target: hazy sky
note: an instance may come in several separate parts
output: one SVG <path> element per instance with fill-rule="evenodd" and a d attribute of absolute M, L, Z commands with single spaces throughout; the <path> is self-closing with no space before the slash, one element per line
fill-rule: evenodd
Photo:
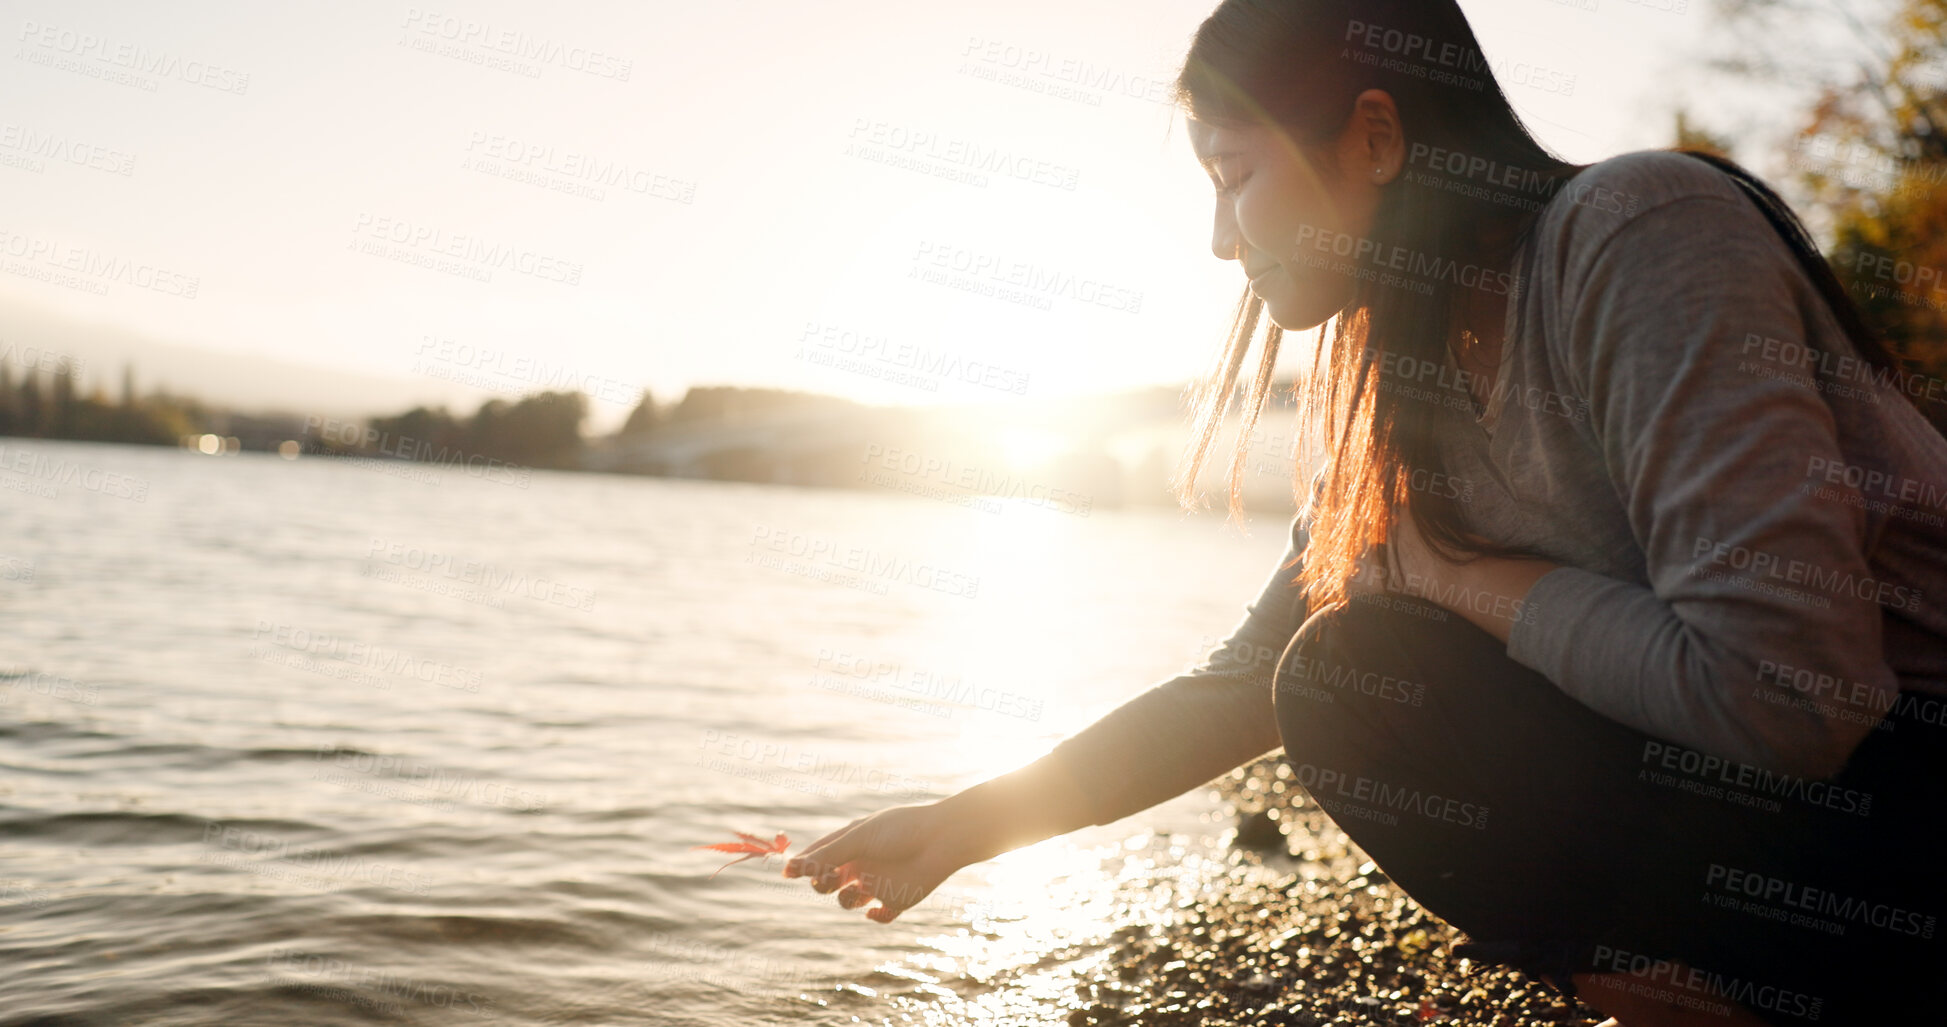
<path fill-rule="evenodd" d="M 956 4 L 899 1 L 515 4 L 5 3 L 6 54 L 0 70 L 0 178 L 9 202 L 0 230 L 0 301 L 130 329 L 167 342 L 440 384 L 470 375 L 498 388 L 576 380 L 597 397 L 598 420 L 619 417 L 642 385 L 669 399 L 691 384 L 718 382 L 816 389 L 874 402 L 1041 398 L 1187 379 L 1203 371 L 1242 285 L 1236 266 L 1210 256 L 1211 191 L 1162 92 L 1211 0 L 1084 0 Z M 1703 30 L 1702 0 L 1580 0 L 1475 0 L 1464 4 L 1499 75 L 1543 139 L 1570 159 L 1588 160 L 1669 142 L 1668 102 L 1681 47 Z M 936 278 L 958 266 L 1026 276 L 1071 275 L 1088 284 L 1086 299 L 1034 290 L 988 296 Z M 906 385 L 885 379 L 917 359 L 962 369 Z M 968 166 L 997 153 L 1026 179 Z M 863 372 L 819 362 L 863 350 Z"/>

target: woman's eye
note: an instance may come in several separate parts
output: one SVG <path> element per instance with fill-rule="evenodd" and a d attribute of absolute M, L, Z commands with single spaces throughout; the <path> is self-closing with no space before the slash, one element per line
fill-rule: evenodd
<path fill-rule="evenodd" d="M 1237 180 L 1234 184 L 1225 185 L 1220 179 L 1219 183 L 1218 195 L 1223 196 L 1234 196 L 1249 176 L 1245 175 Z"/>

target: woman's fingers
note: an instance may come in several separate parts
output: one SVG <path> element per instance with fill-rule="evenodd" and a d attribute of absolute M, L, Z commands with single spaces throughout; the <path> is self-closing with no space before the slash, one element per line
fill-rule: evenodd
<path fill-rule="evenodd" d="M 913 904 L 919 901 L 921 896 L 908 894 L 890 901 L 884 896 L 879 897 L 880 905 L 867 911 L 867 917 L 879 923 L 890 923 Z"/>
<path fill-rule="evenodd" d="M 820 871 L 813 885 L 814 890 L 822 894 L 828 894 L 855 880 L 857 868 L 855 862 L 826 864 Z"/>
<path fill-rule="evenodd" d="M 820 852 L 822 848 L 842 837 L 866 819 L 861 817 L 824 835 L 811 843 L 796 856 L 786 861 L 782 873 L 787 878 L 797 877 L 806 872 L 808 863 L 815 867 L 827 863 L 827 854 Z"/>
<path fill-rule="evenodd" d="M 856 909 L 876 900 L 880 905 L 867 910 L 867 916 L 877 922 L 889 923 L 932 891 L 932 885 L 915 886 L 917 880 L 908 878 L 903 880 L 881 873 L 862 873 L 838 893 L 839 904 L 846 909 Z"/>
<path fill-rule="evenodd" d="M 798 873 L 806 873 L 817 878 L 822 878 L 861 855 L 856 832 L 842 837 L 815 851 L 809 851 L 800 855 Z"/>

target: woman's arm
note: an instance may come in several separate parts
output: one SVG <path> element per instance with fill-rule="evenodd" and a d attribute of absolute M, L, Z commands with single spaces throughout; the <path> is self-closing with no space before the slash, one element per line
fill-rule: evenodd
<path fill-rule="evenodd" d="M 1285 565 L 1300 557 L 1309 537 L 1299 518 L 1293 518 L 1285 552 L 1236 629 L 1189 672 L 1161 682 L 1120 705 L 1031 764 L 941 800 L 965 816 L 975 862 L 1050 837 L 1091 825 L 1110 823 L 1177 796 L 1282 745 L 1273 708 L 1273 674 L 1284 648 L 1304 619 L 1305 602 L 1295 583 L 1298 567 Z"/>
<path fill-rule="evenodd" d="M 784 877 L 809 876 L 820 893 L 837 891 L 840 904 L 849 909 L 879 900 L 867 917 L 889 923 L 960 868 L 1081 827 L 1110 822 L 1180 794 L 1282 744 L 1272 709 L 1273 675 L 1279 657 L 1305 615 L 1302 594 L 1291 583 L 1308 535 L 1294 518 L 1288 547 L 1258 598 L 1247 606 L 1243 623 L 1196 668 L 1141 693 L 1029 765 L 931 803 L 894 807 L 863 817 L 818 839 L 784 864 Z"/>
<path fill-rule="evenodd" d="M 964 865 L 980 862 L 1034 843 L 1094 824 L 1094 802 L 1082 782 L 1073 776 L 1063 760 L 1047 754 L 1024 767 L 973 786 L 938 801 L 937 806 L 951 824 L 957 858 Z"/>

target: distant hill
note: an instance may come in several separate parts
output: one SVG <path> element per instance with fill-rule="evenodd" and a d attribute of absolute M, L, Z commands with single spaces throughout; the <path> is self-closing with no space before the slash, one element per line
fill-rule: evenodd
<path fill-rule="evenodd" d="M 210 404 L 245 412 L 351 417 L 427 404 L 476 405 L 482 392 L 433 379 L 417 380 L 347 371 L 325 365 L 195 347 L 159 340 L 117 325 L 76 320 L 6 297 L 0 297 L 0 347 L 44 347 L 75 358 L 81 365 L 78 383 L 85 392 L 98 384 L 113 393 L 120 385 L 124 364 L 132 365 L 145 391 L 154 386 L 198 398 Z"/>

